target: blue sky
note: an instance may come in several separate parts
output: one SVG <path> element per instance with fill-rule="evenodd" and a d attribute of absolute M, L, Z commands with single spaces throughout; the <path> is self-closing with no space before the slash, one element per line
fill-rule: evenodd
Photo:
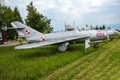
<path fill-rule="evenodd" d="M 5 4 L 13 9 L 16 5 L 17 6 L 20 12 L 23 19 L 25 19 L 27 14 L 26 8 L 26 4 L 27 5 L 32 1 L 34 5 L 37 9 L 37 11 L 41 13 L 47 17 L 52 20 L 52 26 L 53 26 L 55 31 L 62 30 L 64 29 L 64 23 L 73 25 L 73 21 L 75 24 L 75 26 L 81 27 L 87 25 L 85 24 L 92 25 L 101 25 L 105 24 L 105 25 L 109 26 L 113 25 L 120 26 L 120 9 L 119 11 L 120 5 L 120 0 L 5 0 Z"/>

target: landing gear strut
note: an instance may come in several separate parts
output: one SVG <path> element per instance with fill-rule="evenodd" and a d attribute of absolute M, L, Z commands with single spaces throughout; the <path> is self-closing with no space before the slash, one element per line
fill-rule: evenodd
<path fill-rule="evenodd" d="M 69 46 L 69 42 L 66 42 L 62 44 L 58 49 L 58 50 L 62 52 L 66 51 L 68 46 Z"/>

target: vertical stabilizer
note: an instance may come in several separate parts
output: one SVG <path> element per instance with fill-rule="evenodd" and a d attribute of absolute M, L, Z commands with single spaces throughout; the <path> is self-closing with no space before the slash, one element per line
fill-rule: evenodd
<path fill-rule="evenodd" d="M 17 21 L 12 22 L 11 24 L 18 33 L 19 37 L 28 37 L 36 35 L 40 35 L 43 34 L 30 27 L 25 25 L 25 24 L 22 23 Z"/>

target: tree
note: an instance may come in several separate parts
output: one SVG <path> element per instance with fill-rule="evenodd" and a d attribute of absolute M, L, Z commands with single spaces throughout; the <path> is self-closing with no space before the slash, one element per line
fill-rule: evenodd
<path fill-rule="evenodd" d="M 2 27 L 3 27 L 4 23 L 4 11 L 6 7 L 5 7 L 1 5 L 0 6 L 0 32 Z"/>
<path fill-rule="evenodd" d="M 20 13 L 17 7 L 15 7 L 13 12 L 14 18 L 13 20 L 16 21 L 24 22 L 22 20 L 22 16 L 21 18 Z"/>
<path fill-rule="evenodd" d="M 38 13 L 36 8 L 33 6 L 33 2 L 31 2 L 27 7 L 28 14 L 26 19 L 25 20 L 26 24 L 31 27 L 41 32 L 46 33 L 51 32 L 53 29 L 50 24 L 51 20 L 50 19 L 46 19 L 48 18 L 46 17 L 42 14 Z"/>
<path fill-rule="evenodd" d="M 87 27 L 88 27 L 87 23 L 86 26 Z"/>
<path fill-rule="evenodd" d="M 100 25 L 99 30 L 102 30 L 102 26 L 101 27 Z"/>
<path fill-rule="evenodd" d="M 9 17 L 10 19 L 11 20 L 7 22 L 7 27 L 12 27 L 11 24 L 12 21 L 18 21 L 23 22 L 22 19 L 22 18 L 19 11 L 17 7 L 16 6 L 12 12 L 11 10 L 11 17 Z M 9 39 L 13 39 L 14 37 L 18 35 L 18 33 L 13 29 L 11 29 L 7 31 L 8 33 L 8 37 Z"/>
<path fill-rule="evenodd" d="M 8 28 L 11 27 L 12 27 L 11 24 L 11 22 L 16 21 L 21 21 L 22 23 L 22 19 L 16 6 L 13 12 L 12 9 L 9 7 L 4 6 L 0 6 L 0 29 L 3 27 L 7 26 Z M 15 35 L 17 35 L 16 31 L 14 30 L 9 30 L 7 31 L 8 37 L 9 39 L 13 39 Z"/>
<path fill-rule="evenodd" d="M 96 24 L 95 30 L 99 30 L 98 24 L 97 26 Z"/>
<path fill-rule="evenodd" d="M 91 24 L 90 26 L 90 30 L 93 30 L 93 28 Z"/>
<path fill-rule="evenodd" d="M 106 29 L 105 25 L 103 25 L 102 29 Z"/>

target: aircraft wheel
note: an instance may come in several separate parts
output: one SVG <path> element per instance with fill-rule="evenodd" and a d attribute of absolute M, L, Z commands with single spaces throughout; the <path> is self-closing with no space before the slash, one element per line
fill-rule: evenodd
<path fill-rule="evenodd" d="M 98 48 L 98 43 L 95 43 L 93 47 L 96 49 Z"/>
<path fill-rule="evenodd" d="M 111 37 L 110 40 L 112 41 L 114 38 L 115 37 Z"/>

